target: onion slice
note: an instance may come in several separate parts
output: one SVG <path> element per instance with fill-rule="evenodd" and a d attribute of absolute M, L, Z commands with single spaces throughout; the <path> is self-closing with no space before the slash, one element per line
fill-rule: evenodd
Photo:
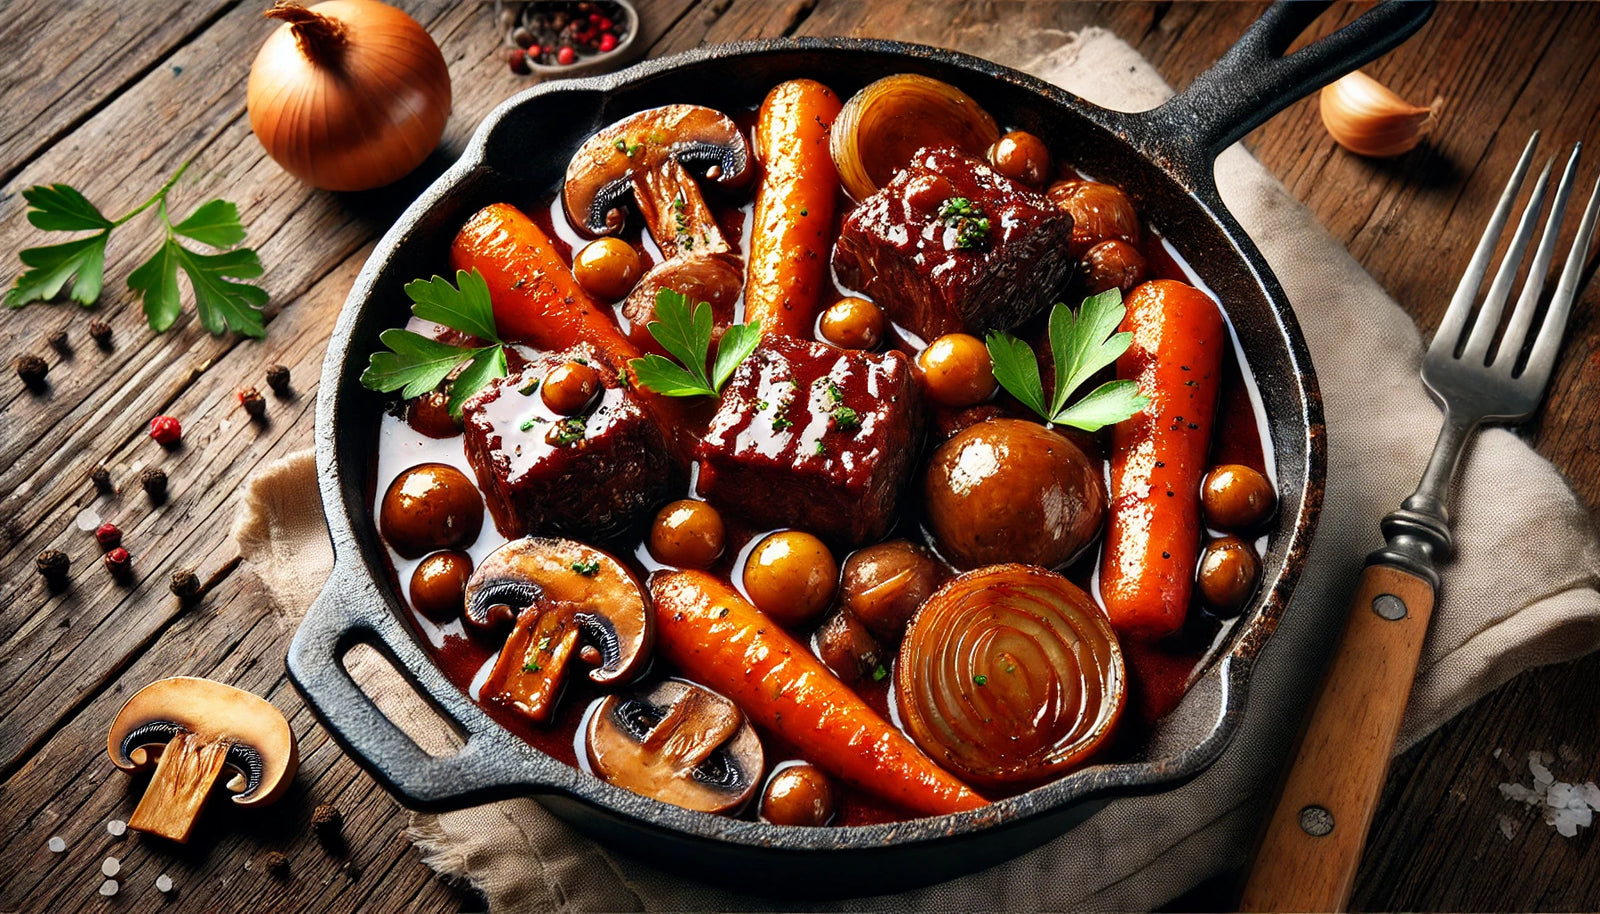
<path fill-rule="evenodd" d="M 896 698 L 902 721 L 917 744 L 944 767 L 971 782 L 987 785 L 1016 785 L 1044 781 L 1083 763 L 1105 744 L 1125 706 L 1127 688 L 1123 656 L 1107 617 L 1087 593 L 1059 575 L 1036 566 L 1009 564 L 987 567 L 952 578 L 929 598 L 911 623 L 901 647 L 896 670 Z"/>

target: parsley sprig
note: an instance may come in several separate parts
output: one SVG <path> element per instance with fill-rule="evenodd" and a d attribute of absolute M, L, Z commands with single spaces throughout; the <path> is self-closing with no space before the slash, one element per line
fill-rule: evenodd
<path fill-rule="evenodd" d="M 389 351 L 374 353 L 360 379 L 364 387 L 381 392 L 399 391 L 407 400 L 433 390 L 460 365 L 468 363 L 451 383 L 448 407 L 451 416 L 459 418 L 464 401 L 492 380 L 508 375 L 504 343 L 498 338 L 488 284 L 478 269 L 457 272 L 455 286 L 441 276 L 410 282 L 403 289 L 412 302 L 412 314 L 421 319 L 432 321 L 487 341 L 487 346 L 453 346 L 408 330 L 396 328 L 383 331 L 379 338 Z"/>
<path fill-rule="evenodd" d="M 1112 289 L 1085 299 L 1076 314 L 1063 303 L 1056 304 L 1049 317 L 1049 337 L 1055 370 L 1055 388 L 1047 404 L 1037 358 L 1029 345 L 1006 332 L 990 333 L 986 342 L 996 380 L 1014 397 L 1050 423 L 1070 426 L 1091 432 L 1134 416 L 1150 404 L 1148 398 L 1137 393 L 1137 384 L 1130 379 L 1105 382 L 1069 406 L 1066 401 L 1077 388 L 1124 353 L 1132 343 L 1132 333 L 1116 331 L 1126 312 L 1119 289 Z"/>
<path fill-rule="evenodd" d="M 182 311 L 178 270 L 187 276 L 201 324 L 218 336 L 228 329 L 249 337 L 265 336 L 262 309 L 269 298 L 264 288 L 232 280 L 258 278 L 264 270 L 255 251 L 237 246 L 246 238 L 236 205 L 221 199 L 207 201 L 180 222 L 171 222 L 167 197 L 188 166 L 186 162 L 151 198 L 117 220 L 108 219 L 80 191 L 66 184 L 39 185 L 23 190 L 29 223 L 49 232 L 94 232 L 89 236 L 62 243 L 21 250 L 19 258 L 26 268 L 5 294 L 5 304 L 15 309 L 34 301 L 54 299 L 70 281 L 70 299 L 88 307 L 97 302 L 103 289 L 106 246 L 112 231 L 155 206 L 165 235 L 156 253 L 129 274 L 126 284 L 140 296 L 148 324 L 156 333 L 169 329 Z M 179 235 L 220 251 L 206 254 L 183 245 Z"/>
<path fill-rule="evenodd" d="M 629 362 L 639 384 L 661 395 L 675 397 L 716 396 L 737 367 L 754 350 L 760 339 L 760 321 L 728 327 L 717 347 L 710 374 L 706 371 L 714 323 L 710 305 L 703 302 L 696 305 L 691 313 L 687 297 L 671 289 L 661 289 L 656 296 L 656 320 L 647 324 L 647 330 L 681 365 L 658 354 L 649 354 Z"/>

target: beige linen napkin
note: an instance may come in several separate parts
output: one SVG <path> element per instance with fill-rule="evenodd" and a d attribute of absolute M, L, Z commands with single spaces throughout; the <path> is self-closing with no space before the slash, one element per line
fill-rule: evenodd
<path fill-rule="evenodd" d="M 1060 839 L 994 869 L 919 891 L 823 906 L 890 910 L 1069 909 L 1149 909 L 1244 861 L 1270 797 L 1271 772 L 1281 765 L 1327 656 L 1364 555 L 1379 542 L 1378 521 L 1413 488 L 1433 442 L 1439 416 L 1417 379 L 1422 344 L 1416 327 L 1336 241 L 1240 146 L 1223 154 L 1217 168 L 1222 197 L 1265 254 L 1300 316 L 1326 398 L 1329 450 L 1326 502 L 1313 549 L 1295 599 L 1255 671 L 1246 719 L 1232 745 L 1215 765 L 1188 786 L 1156 796 L 1117 801 Z M 1448 566 L 1402 734 L 1403 749 L 1520 670 L 1581 655 L 1600 646 L 1600 550 L 1586 512 L 1554 468 L 1506 430 L 1481 433 L 1467 457 L 1456 498 L 1457 559 Z M 495 912 L 765 908 L 794 906 L 780 899 L 735 894 L 670 876 L 582 839 L 528 798 L 439 815 L 413 815 L 411 833 L 431 867 L 481 888 Z M 238 528 L 240 549 L 287 612 L 298 614 L 311 602 L 332 561 L 308 453 L 271 466 L 248 486 Z M 979 53 L 1022 66 L 1097 103 L 1125 110 L 1149 109 L 1171 92 L 1134 50 L 1110 34 L 1093 28 L 1078 35 L 1047 34 L 1051 52 L 1029 59 L 1024 47 L 974 47 Z"/>

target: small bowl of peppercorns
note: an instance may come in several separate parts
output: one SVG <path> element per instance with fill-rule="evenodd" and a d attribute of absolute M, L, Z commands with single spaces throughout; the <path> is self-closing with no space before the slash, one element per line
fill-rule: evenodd
<path fill-rule="evenodd" d="M 532 0 L 532 2 L 503 4 L 501 23 L 507 27 L 507 37 L 512 46 L 508 53 L 511 71 L 521 74 L 536 74 L 543 77 L 568 76 L 582 72 L 591 73 L 618 65 L 626 59 L 638 33 L 639 15 L 628 0 Z"/>

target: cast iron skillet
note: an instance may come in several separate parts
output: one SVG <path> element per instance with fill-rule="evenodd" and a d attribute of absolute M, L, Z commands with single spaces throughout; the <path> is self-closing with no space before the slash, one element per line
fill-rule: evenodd
<path fill-rule="evenodd" d="M 1328 3 L 1281 3 L 1271 8 L 1219 62 L 1178 96 L 1149 113 L 1125 114 L 1104 110 L 1039 80 L 981 59 L 928 47 L 873 40 L 785 39 L 709 47 L 644 63 L 614 75 L 539 85 L 502 104 L 479 128 L 464 155 L 405 212 L 377 246 L 350 293 L 327 353 L 316 414 L 317 471 L 336 555 L 333 575 L 301 625 L 288 654 L 288 673 L 334 738 L 407 806 L 443 811 L 516 795 L 532 795 L 581 831 L 653 862 L 704 879 L 742 883 L 770 892 L 845 896 L 889 891 L 939 881 L 1013 857 L 1068 830 L 1115 797 L 1170 789 L 1201 772 L 1223 752 L 1243 713 L 1251 667 L 1281 615 L 1304 560 L 1322 498 L 1325 427 L 1312 365 L 1289 303 L 1256 248 L 1225 209 L 1212 182 L 1215 155 L 1291 102 L 1399 44 L 1429 18 L 1433 3 L 1390 0 L 1330 37 L 1286 57 L 1279 56 Z M 446 269 L 450 239 L 471 213 L 494 201 L 529 203 L 557 188 L 570 156 L 585 138 L 621 116 L 668 102 L 693 102 L 729 110 L 755 106 L 774 83 L 794 77 L 821 78 L 844 97 L 875 78 L 898 72 L 919 72 L 959 85 L 1005 125 L 1037 133 L 1083 172 L 1126 188 L 1147 220 L 1171 240 L 1223 303 L 1264 399 L 1282 506 L 1264 565 L 1264 585 L 1213 662 L 1144 748 L 1133 759 L 1089 767 L 1026 794 L 972 812 L 894 824 L 841 828 L 782 827 L 691 812 L 614 787 L 544 755 L 493 722 L 442 675 L 416 641 L 390 580 L 372 517 L 373 453 L 382 402 L 357 382 L 381 331 L 404 322 L 404 282 Z M 358 641 L 377 647 L 463 736 L 466 744 L 452 757 L 430 757 L 399 730 L 349 677 L 340 659 Z"/>

